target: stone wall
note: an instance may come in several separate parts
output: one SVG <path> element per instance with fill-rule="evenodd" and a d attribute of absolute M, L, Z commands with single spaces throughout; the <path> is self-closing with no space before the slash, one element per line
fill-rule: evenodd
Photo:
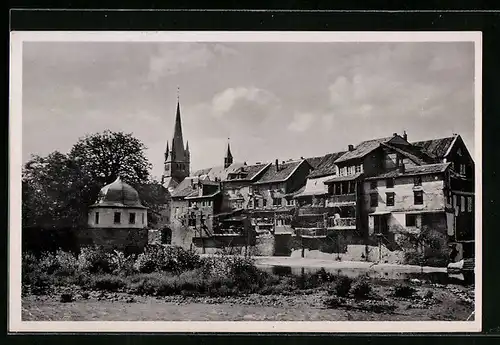
<path fill-rule="evenodd" d="M 108 250 L 118 250 L 127 253 L 139 253 L 143 251 L 148 242 L 148 229 L 100 228 L 93 228 L 91 229 L 86 229 L 78 231 L 77 236 L 79 247 L 92 246 L 94 245 L 101 246 Z"/>

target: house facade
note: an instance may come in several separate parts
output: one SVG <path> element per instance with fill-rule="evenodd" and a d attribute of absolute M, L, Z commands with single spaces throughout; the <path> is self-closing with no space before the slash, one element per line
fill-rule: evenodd
<path fill-rule="evenodd" d="M 174 138 L 171 149 L 168 145 L 165 160 L 164 186 L 169 189 L 171 196 L 168 226 L 172 233 L 172 244 L 188 247 L 199 246 L 203 238 L 213 240 L 221 236 L 237 236 L 249 224 L 257 235 L 266 233 L 274 235 L 287 234 L 301 239 L 310 238 L 316 248 L 328 247 L 329 253 L 343 253 L 347 259 L 377 261 L 382 260 L 381 245 L 388 251 L 398 251 L 398 238 L 403 233 L 418 233 L 430 228 L 443 238 L 442 253 L 449 246 L 456 246 L 455 260 L 465 256 L 473 257 L 474 229 L 474 162 L 459 134 L 444 138 L 409 143 L 406 132 L 401 135 L 395 133 L 389 137 L 366 140 L 357 145 L 347 145 L 347 150 L 313 158 L 252 164 L 235 163 L 229 143 L 221 166 L 200 170 L 189 175 L 190 159 L 188 146 L 183 146 L 179 104 L 176 115 Z M 321 241 L 333 241 L 324 247 Z"/>

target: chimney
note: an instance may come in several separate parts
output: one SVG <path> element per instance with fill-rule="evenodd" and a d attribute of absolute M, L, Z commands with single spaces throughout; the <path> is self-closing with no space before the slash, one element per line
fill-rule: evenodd
<path fill-rule="evenodd" d="M 398 135 L 397 133 L 393 133 L 393 135 L 394 137 Z"/>
<path fill-rule="evenodd" d="M 279 171 L 279 162 L 277 158 L 275 161 L 276 169 L 276 171 Z"/>
<path fill-rule="evenodd" d="M 406 131 L 404 130 L 403 134 L 403 138 L 407 141 L 408 139 Z"/>
<path fill-rule="evenodd" d="M 350 144 L 348 146 L 348 151 L 353 151 L 354 149 L 354 145 Z"/>

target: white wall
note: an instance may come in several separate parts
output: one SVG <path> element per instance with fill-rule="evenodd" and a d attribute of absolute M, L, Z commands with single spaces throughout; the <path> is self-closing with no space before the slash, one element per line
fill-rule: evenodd
<path fill-rule="evenodd" d="M 117 208 L 104 208 L 96 207 L 89 210 L 88 221 L 88 226 L 92 228 L 99 228 L 103 227 L 108 228 L 136 228 L 138 229 L 147 227 L 147 209 Z M 119 225 L 114 223 L 114 216 L 115 212 L 120 212 L 121 216 Z M 130 213 L 135 213 L 135 224 L 129 224 L 129 217 Z M 95 223 L 97 211 L 99 214 L 99 223 L 97 224 Z M 144 222 L 142 221 L 144 216 Z"/>

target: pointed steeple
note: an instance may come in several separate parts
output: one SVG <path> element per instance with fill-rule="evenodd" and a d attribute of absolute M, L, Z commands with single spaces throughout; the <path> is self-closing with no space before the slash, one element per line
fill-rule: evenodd
<path fill-rule="evenodd" d="M 229 138 L 228 137 L 228 142 L 226 155 L 224 159 L 224 168 L 226 168 L 230 166 L 233 162 L 233 157 L 230 148 Z"/>
<path fill-rule="evenodd" d="M 168 159 L 169 153 L 170 150 L 169 149 L 169 143 L 167 140 L 167 144 L 165 154 L 165 161 L 169 160 Z"/>
<path fill-rule="evenodd" d="M 172 155 L 174 160 L 184 160 L 185 156 L 184 144 L 182 132 L 181 114 L 180 109 L 179 99 L 177 103 L 176 120 L 175 118 L 174 134 L 172 142 Z"/>
<path fill-rule="evenodd" d="M 184 143 L 182 131 L 181 111 L 180 110 L 179 94 L 177 92 L 177 106 L 175 119 L 174 130 L 171 146 L 167 142 L 167 148 L 165 154 L 164 172 L 162 176 L 162 181 L 170 185 L 170 181 L 173 179 L 178 185 L 185 177 L 189 176 L 190 170 L 190 156 L 188 144 L 186 141 L 186 149 L 184 149 Z"/>

